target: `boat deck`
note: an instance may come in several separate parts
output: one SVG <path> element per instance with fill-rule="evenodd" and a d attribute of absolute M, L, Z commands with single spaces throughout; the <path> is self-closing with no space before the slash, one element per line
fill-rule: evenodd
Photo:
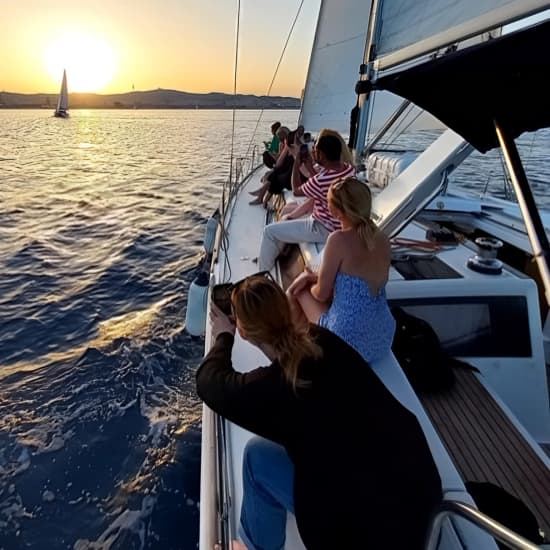
<path fill-rule="evenodd" d="M 442 451 L 461 487 L 463 480 L 492 482 L 520 498 L 534 513 L 546 534 L 550 536 L 550 467 L 542 449 L 539 456 L 525 440 L 528 434 L 515 426 L 501 409 L 500 397 L 495 398 L 471 372 L 458 371 L 456 385 L 452 392 L 440 396 L 420 397 L 427 414 L 433 424 L 430 428 Z M 214 264 L 213 274 L 216 282 L 235 281 L 257 271 L 258 267 L 254 260 L 258 253 L 263 225 L 273 219 L 273 213 L 258 206 L 250 208 L 246 191 L 259 186 L 260 170 L 250 178 L 231 211 L 231 223 L 227 226 L 232 238 L 223 258 Z M 488 276 L 469 270 L 466 266 L 468 258 L 472 255 L 472 248 L 458 246 L 438 251 L 437 258 L 454 269 L 450 282 L 440 273 L 404 274 L 395 267 L 391 268 L 390 279 L 394 284 L 425 288 L 431 279 L 436 279 L 439 285 L 457 285 L 480 281 Z M 232 531 L 237 525 L 242 496 L 241 469 L 243 450 L 251 434 L 228 422 L 226 428 L 229 481 L 231 495 L 228 514 Z M 298 246 L 289 246 L 285 257 L 279 263 L 277 275 L 285 289 L 306 264 L 313 266 L 318 257 L 309 256 Z M 259 365 L 267 364 L 267 360 L 260 351 L 237 335 L 233 349 L 233 363 L 236 369 L 245 372 Z M 216 518 L 216 496 L 201 486 L 201 509 L 206 510 L 207 496 L 212 513 L 201 514 L 201 548 L 212 548 L 215 529 L 202 518 Z M 293 516 L 289 515 L 286 550 L 303 550 Z M 405 237 L 412 239 L 425 239 L 425 227 L 409 224 Z M 499 279 L 509 281 L 517 280 L 513 273 L 504 272 Z M 207 461 L 201 466 L 204 471 L 215 471 L 214 466 Z M 216 440 L 213 434 L 210 440 L 203 440 L 203 449 Z M 204 486 L 208 484 L 209 476 L 204 476 Z M 211 459 L 215 456 L 213 452 L 205 457 Z M 518 393 L 518 386 L 513 386 L 513 391 Z M 209 339 L 207 334 L 206 345 L 208 350 Z"/>
<path fill-rule="evenodd" d="M 437 395 L 418 395 L 432 422 L 464 480 L 482 482 L 490 482 L 503 488 L 523 501 L 533 512 L 548 538 L 550 534 L 550 472 L 543 460 L 527 443 L 521 433 L 511 422 L 491 395 L 481 383 L 473 372 L 455 369 L 456 384 L 450 392 Z"/>

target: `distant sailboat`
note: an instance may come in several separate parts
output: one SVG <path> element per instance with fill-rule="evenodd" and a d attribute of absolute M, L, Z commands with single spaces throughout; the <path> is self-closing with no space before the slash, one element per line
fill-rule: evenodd
<path fill-rule="evenodd" d="M 64 69 L 62 82 L 59 97 L 57 106 L 53 116 L 64 118 L 69 118 L 68 107 L 68 96 L 67 83 L 66 72 Z"/>

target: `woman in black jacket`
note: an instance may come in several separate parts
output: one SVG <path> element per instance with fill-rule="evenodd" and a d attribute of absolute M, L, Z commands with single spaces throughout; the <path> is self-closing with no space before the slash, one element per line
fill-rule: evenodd
<path fill-rule="evenodd" d="M 211 313 L 212 333 L 215 343 L 197 371 L 197 392 L 208 406 L 229 420 L 268 440 L 252 439 L 245 451 L 243 474 L 243 502 L 241 510 L 241 536 L 249 550 L 283 548 L 287 510 L 294 512 L 301 538 L 308 549 L 360 548 L 383 549 L 421 549 L 431 514 L 441 499 L 441 481 L 423 432 L 415 416 L 397 401 L 358 353 L 334 334 L 316 325 L 300 326 L 294 322 L 286 295 L 276 283 L 261 276 L 252 276 L 234 288 L 231 298 L 237 328 L 241 337 L 260 348 L 273 363 L 244 374 L 233 370 L 231 358 L 235 327 L 231 319 L 214 306 Z"/>

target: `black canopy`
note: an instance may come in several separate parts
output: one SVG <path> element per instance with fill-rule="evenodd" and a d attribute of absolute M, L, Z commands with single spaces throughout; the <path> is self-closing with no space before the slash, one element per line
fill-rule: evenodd
<path fill-rule="evenodd" d="M 433 115 L 463 137 L 482 153 L 498 146 L 494 125 L 494 119 L 514 138 L 527 131 L 531 131 L 550 126 L 550 20 L 540 24 L 444 56 L 417 66 L 379 78 L 374 89 L 385 89 L 410 100 Z"/>

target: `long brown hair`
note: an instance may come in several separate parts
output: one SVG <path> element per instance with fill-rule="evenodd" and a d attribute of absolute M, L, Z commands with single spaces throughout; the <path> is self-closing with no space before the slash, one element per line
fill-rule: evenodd
<path fill-rule="evenodd" d="M 306 381 L 299 379 L 298 370 L 300 363 L 307 358 L 319 358 L 322 354 L 322 350 L 319 345 L 314 342 L 308 332 L 308 326 L 302 326 L 294 323 L 288 299 L 282 289 L 272 280 L 259 276 L 249 278 L 233 290 L 231 297 L 234 313 L 242 330 L 247 338 L 254 343 L 263 343 L 270 344 L 274 350 L 285 377 L 294 389 L 307 385 Z"/>
<path fill-rule="evenodd" d="M 378 230 L 377 226 L 371 217 L 372 205 L 372 196 L 370 190 L 366 184 L 354 177 L 347 177 L 334 182 L 329 189 L 328 199 L 332 206 L 340 210 L 350 221 L 357 230 L 361 240 L 370 251 L 373 246 L 373 237 Z"/>

